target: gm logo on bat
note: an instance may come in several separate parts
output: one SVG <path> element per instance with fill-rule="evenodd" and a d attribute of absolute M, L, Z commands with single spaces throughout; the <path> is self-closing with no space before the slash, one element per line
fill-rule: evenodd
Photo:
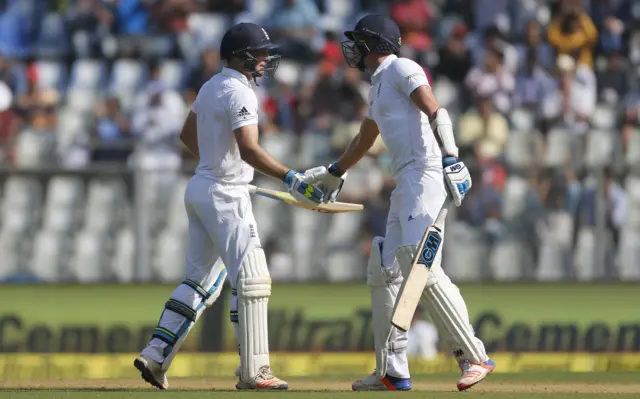
<path fill-rule="evenodd" d="M 424 245 L 421 251 L 420 258 L 418 263 L 424 264 L 428 269 L 430 269 L 435 259 L 438 250 L 441 244 L 442 240 L 441 236 L 438 232 L 432 231 L 428 235 Z"/>

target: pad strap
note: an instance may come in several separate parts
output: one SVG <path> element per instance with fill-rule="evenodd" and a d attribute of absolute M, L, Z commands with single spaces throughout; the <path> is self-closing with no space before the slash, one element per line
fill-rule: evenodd
<path fill-rule="evenodd" d="M 197 318 L 197 312 L 193 309 L 187 305 L 175 299 L 169 299 L 165 305 L 165 309 L 170 310 L 176 313 L 181 315 L 191 322 L 195 322 Z"/>

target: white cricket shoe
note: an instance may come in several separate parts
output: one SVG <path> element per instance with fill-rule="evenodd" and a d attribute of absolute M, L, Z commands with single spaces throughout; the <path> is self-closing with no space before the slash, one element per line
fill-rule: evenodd
<path fill-rule="evenodd" d="M 495 369 L 495 364 L 491 359 L 479 364 L 469 363 L 467 362 L 464 366 L 461 377 L 457 383 L 457 387 L 459 391 L 465 391 L 480 382 L 487 377 L 489 373 Z"/>
<path fill-rule="evenodd" d="M 288 390 L 288 383 L 274 376 L 269 365 L 264 365 L 259 370 L 257 374 L 252 381 L 249 382 L 243 381 L 241 377 L 236 385 L 237 390 Z"/>
<path fill-rule="evenodd" d="M 140 372 L 143 379 L 153 386 L 161 390 L 165 390 L 169 388 L 168 380 L 166 376 L 166 372 L 162 369 L 162 365 L 143 355 L 136 358 L 133 364 Z"/>
<path fill-rule="evenodd" d="M 375 369 L 372 374 L 368 376 L 364 379 L 358 380 L 352 383 L 352 391 L 407 391 L 412 389 L 410 378 L 402 378 L 386 375 L 380 379 L 377 376 Z"/>

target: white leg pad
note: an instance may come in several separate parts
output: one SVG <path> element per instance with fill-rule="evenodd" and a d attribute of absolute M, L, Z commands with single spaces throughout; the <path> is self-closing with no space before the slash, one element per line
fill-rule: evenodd
<path fill-rule="evenodd" d="M 161 364 L 163 371 L 167 371 L 190 331 L 204 311 L 214 303 L 219 297 L 227 275 L 227 271 L 223 263 L 219 259 L 214 265 L 210 273 L 201 281 L 186 279 L 175 289 L 167 303 L 149 344 L 142 352 L 142 354 Z"/>
<path fill-rule="evenodd" d="M 403 280 L 397 262 L 390 268 L 382 267 L 381 246 L 384 240 L 382 237 L 374 237 L 367 272 L 367 282 L 371 292 L 372 316 L 374 335 L 374 344 L 376 356 L 376 372 L 379 379 L 386 375 L 389 355 L 395 353 L 405 353 L 407 345 L 407 334 L 398 330 L 390 324 L 396 299 Z"/>
<path fill-rule="evenodd" d="M 488 359 L 483 343 L 477 338 L 470 322 L 466 306 L 459 290 L 444 273 L 441 266 L 441 255 L 440 259 L 436 259 L 432 265 L 422 297 L 421 303 L 427 311 L 443 337 L 450 345 L 451 349 L 457 360 L 467 360 L 473 363 L 481 363 Z M 411 245 L 401 247 L 395 252 L 402 269 L 410 269 L 417 246 Z"/>
<path fill-rule="evenodd" d="M 247 382 L 253 381 L 262 366 L 269 365 L 268 329 L 267 316 L 268 300 L 271 293 L 271 278 L 267 267 L 265 255 L 262 248 L 256 248 L 248 254 L 245 260 L 240 266 L 237 283 L 239 341 L 241 365 L 241 379 Z"/>

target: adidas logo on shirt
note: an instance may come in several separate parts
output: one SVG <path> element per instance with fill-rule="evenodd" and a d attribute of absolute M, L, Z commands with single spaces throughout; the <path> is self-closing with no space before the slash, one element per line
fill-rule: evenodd
<path fill-rule="evenodd" d="M 251 116 L 251 115 L 247 109 L 245 108 L 247 107 L 242 107 L 242 109 L 238 112 L 237 116 L 245 118 Z"/>

